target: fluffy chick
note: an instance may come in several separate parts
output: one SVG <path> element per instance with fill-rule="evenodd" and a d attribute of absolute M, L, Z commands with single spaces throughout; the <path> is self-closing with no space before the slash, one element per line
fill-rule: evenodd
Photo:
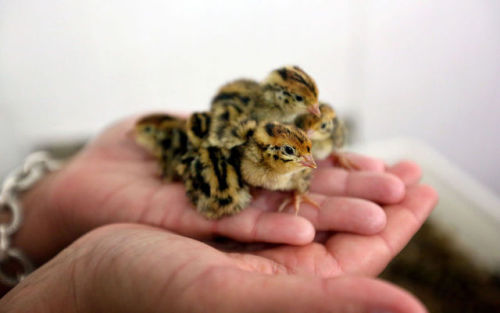
<path fill-rule="evenodd" d="M 317 159 L 324 159 L 330 156 L 334 162 L 345 169 L 354 170 L 359 169 L 356 164 L 353 163 L 342 154 L 340 150 L 346 142 L 347 134 L 347 129 L 342 121 L 338 117 L 335 110 L 329 105 L 325 103 L 320 103 L 320 108 L 321 116 L 319 117 L 308 113 L 297 116 L 294 123 L 298 127 L 304 130 L 312 141 L 312 154 Z"/>
<path fill-rule="evenodd" d="M 161 175 L 167 182 L 179 178 L 176 169 L 180 164 L 183 155 L 187 152 L 188 144 L 188 139 L 186 131 L 186 120 L 166 114 L 151 114 L 142 118 L 137 121 L 133 130 L 133 136 L 136 142 L 148 151 L 158 160 L 161 170 Z"/>
<path fill-rule="evenodd" d="M 206 140 L 211 119 L 209 113 L 194 113 L 187 120 L 164 114 L 155 114 L 146 116 L 137 121 L 133 130 L 134 140 L 148 151 L 158 160 L 162 173 L 163 178 L 168 181 L 175 180 L 182 180 L 186 188 L 186 194 L 201 214 L 210 219 L 214 219 L 237 213 L 247 206 L 251 199 L 248 185 L 243 182 L 240 169 L 241 157 L 239 149 L 229 149 L 214 147 L 202 147 L 202 143 Z"/>
<path fill-rule="evenodd" d="M 318 116 L 320 115 L 318 99 L 318 89 L 316 84 L 312 77 L 311 77 L 298 66 L 288 66 L 272 71 L 268 76 L 261 84 L 262 95 L 260 100 L 256 104 L 256 109 L 252 114 L 254 118 L 260 121 L 278 121 L 283 123 L 292 121 L 297 115 L 308 111 L 313 114 Z"/>
<path fill-rule="evenodd" d="M 184 156 L 181 163 L 177 168 L 177 172 L 181 175 L 186 188 L 186 193 L 198 211 L 207 218 L 216 219 L 235 214 L 246 208 L 251 200 L 248 184 L 244 180 L 241 172 L 242 146 L 238 146 L 231 149 L 204 145 L 207 139 L 208 129 L 212 120 L 209 113 L 193 113 L 187 121 L 188 145 L 188 151 Z M 247 137 L 256 126 L 255 121 L 246 121 L 238 125 L 234 125 L 233 132 L 238 138 L 244 138 L 247 142 Z"/>
<path fill-rule="evenodd" d="M 210 219 L 218 219 L 222 217 L 236 214 L 248 206 L 251 199 L 248 185 L 244 183 L 240 169 L 241 157 L 240 150 L 236 148 L 230 149 L 215 147 L 198 147 L 187 153 L 182 160 L 183 166 L 180 171 L 186 190 L 187 195 L 194 205 L 199 213 Z"/>
<path fill-rule="evenodd" d="M 260 83 L 246 79 L 240 79 L 229 83 L 220 88 L 217 94 L 212 100 L 211 111 L 213 118 L 208 141 L 210 145 L 229 148 L 242 144 L 243 140 L 232 133 L 234 126 L 245 120 L 267 121 L 290 122 L 299 114 L 309 112 L 319 116 L 318 97 L 318 89 L 314 80 L 298 66 L 287 66 L 272 71 L 265 80 Z"/>
<path fill-rule="evenodd" d="M 244 143 L 231 149 L 203 145 L 211 120 L 209 113 L 194 113 L 187 121 L 166 115 L 152 115 L 141 119 L 134 129 L 136 141 L 158 158 L 165 174 L 169 179 L 179 179 L 184 182 L 187 195 L 200 213 L 209 219 L 216 219 L 239 212 L 247 206 L 251 200 L 249 186 L 261 187 L 272 190 L 293 190 L 293 199 L 297 213 L 302 199 L 316 206 L 318 205 L 305 195 L 309 187 L 312 168 L 317 167 L 311 155 L 311 142 L 304 132 L 294 126 L 264 122 L 257 124 L 252 120 L 242 122 L 235 130 L 239 138 L 244 138 Z M 281 211 L 291 200 L 287 200 L 280 207 Z M 179 140 L 173 139 L 177 137 L 184 138 Z"/>
<path fill-rule="evenodd" d="M 310 183 L 312 169 L 317 167 L 311 154 L 311 142 L 304 132 L 295 126 L 282 124 L 275 122 L 261 122 L 254 131 L 250 131 L 248 137 L 248 142 L 240 148 L 242 152 L 241 170 L 244 181 L 252 186 L 261 187 L 272 190 L 293 191 L 293 198 L 296 215 L 298 212 L 301 201 L 303 200 L 317 207 L 316 203 L 306 196 Z M 282 203 L 279 209 L 280 211 L 290 202 L 289 198 Z"/>
<path fill-rule="evenodd" d="M 187 121 L 186 128 L 187 126 L 187 133 L 190 145 L 195 147 L 199 147 L 208 140 L 209 130 L 211 123 L 211 114 L 207 112 L 196 112 L 191 114 Z"/>
<path fill-rule="evenodd" d="M 262 122 L 257 125 L 252 121 L 242 123 L 239 136 L 246 139 L 244 144 L 229 149 L 211 146 L 200 146 L 193 149 L 183 158 L 182 178 L 185 184 L 188 196 L 202 215 L 212 219 L 234 214 L 245 208 L 251 200 L 249 186 L 260 187 L 273 190 L 293 191 L 293 198 L 296 214 L 302 200 L 310 203 L 317 207 L 318 205 L 305 195 L 309 187 L 312 169 L 316 166 L 311 154 L 311 142 L 304 132 L 294 126 L 285 125 L 274 122 Z M 280 211 L 289 203 L 290 199 L 286 199 L 280 207 Z"/>

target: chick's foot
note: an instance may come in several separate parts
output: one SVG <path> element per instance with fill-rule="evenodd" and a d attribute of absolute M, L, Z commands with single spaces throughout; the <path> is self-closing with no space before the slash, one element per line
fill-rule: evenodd
<path fill-rule="evenodd" d="M 339 152 L 332 152 L 330 156 L 330 158 L 332 161 L 333 165 L 351 171 L 356 171 L 360 170 L 360 167 L 346 157 L 343 153 Z"/>
<path fill-rule="evenodd" d="M 300 204 L 303 202 L 307 203 L 318 209 L 320 208 L 320 206 L 317 202 L 310 198 L 307 194 L 298 192 L 293 192 L 293 194 L 291 197 L 287 198 L 283 201 L 279 207 L 278 211 L 281 212 L 293 201 L 295 210 L 295 215 L 298 215 L 298 213 L 300 209 Z"/>

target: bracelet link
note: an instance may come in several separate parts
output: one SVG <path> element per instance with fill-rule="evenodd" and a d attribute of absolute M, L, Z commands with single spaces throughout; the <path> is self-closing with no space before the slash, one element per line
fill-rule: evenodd
<path fill-rule="evenodd" d="M 32 264 L 29 260 L 20 250 L 15 248 L 12 248 L 6 251 L 6 258 L 0 262 L 0 283 L 10 287 L 14 286 L 24 279 L 28 274 L 32 272 L 34 268 Z M 3 268 L 4 265 L 9 265 L 20 269 L 11 274 L 10 271 L 5 271 Z"/>
<path fill-rule="evenodd" d="M 10 246 L 12 236 L 20 227 L 22 220 L 22 209 L 18 199 L 19 195 L 30 188 L 46 174 L 60 167 L 61 162 L 54 160 L 47 152 L 39 151 L 28 156 L 23 166 L 13 171 L 5 180 L 0 191 L 0 213 L 6 211 L 11 221 L 4 223 L 0 222 L 0 283 L 10 286 L 14 286 L 18 283 L 33 270 L 33 265 L 25 255 L 19 250 Z M 11 267 L 18 269 L 12 273 Z"/>
<path fill-rule="evenodd" d="M 6 260 L 8 256 L 7 251 L 9 250 L 10 246 L 10 240 L 7 234 L 7 228 L 4 224 L 0 225 L 0 264 Z"/>
<path fill-rule="evenodd" d="M 13 194 L 5 193 L 0 200 L 0 213 L 5 209 L 10 217 L 10 222 L 6 224 L 0 223 L 0 227 L 4 228 L 6 236 L 10 236 L 15 233 L 18 229 L 21 223 L 22 218 L 21 214 L 21 210 L 16 196 L 11 195 Z M 0 247 L 1 250 L 1 244 Z"/>

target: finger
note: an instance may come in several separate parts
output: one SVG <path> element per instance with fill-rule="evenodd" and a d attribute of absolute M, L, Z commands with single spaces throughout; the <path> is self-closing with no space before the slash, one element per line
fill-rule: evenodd
<path fill-rule="evenodd" d="M 417 184 L 421 178 L 422 172 L 420 166 L 415 163 L 411 161 L 402 161 L 387 168 L 387 172 L 392 174 L 396 176 L 402 180 L 406 186 Z"/>
<path fill-rule="evenodd" d="M 214 228 L 214 233 L 229 237 L 236 240 L 250 242 L 248 241 L 275 243 L 284 243 L 294 245 L 303 245 L 311 242 L 314 238 L 315 230 L 312 224 L 304 218 L 293 215 L 264 211 L 252 208 L 249 208 L 234 216 L 222 219 L 216 222 Z"/>
<path fill-rule="evenodd" d="M 382 208 L 378 205 L 372 202 L 362 199 L 342 197 L 331 197 L 317 196 L 313 198 L 321 204 L 319 209 L 307 204 L 303 204 L 299 214 L 311 222 L 317 231 L 336 231 L 349 232 L 368 235 L 375 234 L 383 230 L 386 224 L 386 215 Z"/>
<path fill-rule="evenodd" d="M 405 192 L 405 185 L 399 178 L 392 174 L 361 171 L 348 172 L 341 169 L 331 168 L 327 168 L 316 171 L 313 176 L 310 190 L 313 192 L 328 195 L 347 196 L 361 198 L 381 203 L 397 203 L 403 199 Z"/>
<path fill-rule="evenodd" d="M 346 152 L 341 154 L 346 157 L 359 168 L 359 170 L 365 171 L 380 172 L 385 172 L 385 166 L 383 161 L 379 159 L 358 154 L 354 153 Z M 331 168 L 335 167 L 330 158 L 327 158 L 323 160 L 318 160 L 318 168 Z"/>
<path fill-rule="evenodd" d="M 217 221 L 208 221 L 192 208 L 183 195 L 179 192 L 171 191 L 178 196 L 172 195 L 167 203 L 178 203 L 179 207 L 169 207 L 167 219 L 164 206 L 155 206 L 155 198 L 151 203 L 153 207 L 158 207 L 155 214 L 151 212 L 142 218 L 140 221 L 155 225 L 155 221 L 162 220 L 161 226 L 181 234 L 200 239 L 205 239 L 218 234 L 237 240 L 247 242 L 253 242 L 284 243 L 294 245 L 303 245 L 311 242 L 314 237 L 315 229 L 353 232 L 360 234 L 374 234 L 379 232 L 384 228 L 386 221 L 385 214 L 381 207 L 371 202 L 362 199 L 331 197 L 326 197 L 319 195 L 313 195 L 313 199 L 322 204 L 319 209 L 305 203 L 301 205 L 300 216 L 276 212 L 284 195 L 276 192 L 262 191 L 256 196 L 250 207 L 233 216 L 223 218 Z"/>
<path fill-rule="evenodd" d="M 317 203 L 319 207 L 312 206 L 311 204 L 304 202 L 301 203 L 298 215 L 308 220 L 314 227 L 318 231 L 341 231 L 352 232 L 360 234 L 375 234 L 381 231 L 385 227 L 386 219 L 384 210 L 378 205 L 372 202 L 362 199 L 343 197 L 333 197 L 316 194 L 308 193 L 308 196 Z M 260 191 L 253 204 L 254 207 L 264 210 L 276 211 L 289 194 L 266 191 Z M 281 214 L 290 215 L 294 214 L 293 204 L 289 204 Z"/>
<path fill-rule="evenodd" d="M 288 275 L 266 275 L 234 270 L 221 269 L 210 274 L 206 282 L 202 282 L 196 291 L 213 289 L 213 285 L 218 287 L 219 292 L 211 293 L 211 311 L 224 312 L 289 312 L 293 313 L 310 312 L 390 312 L 421 313 L 426 311 L 422 304 L 407 292 L 391 284 L 378 280 L 360 277 L 348 277 L 325 279 L 310 276 Z"/>
<path fill-rule="evenodd" d="M 222 218 L 218 220 L 208 220 L 197 211 L 186 197 L 184 187 L 180 184 L 170 184 L 155 195 L 150 196 L 143 214 L 137 218 L 138 222 L 162 227 L 182 235 L 198 239 L 208 239 L 216 235 L 220 235 L 244 242 L 256 242 L 279 243 L 295 245 L 302 245 L 313 241 L 315 231 L 313 225 L 304 218 L 255 208 L 253 204 L 239 213 L 232 216 Z"/>
<path fill-rule="evenodd" d="M 403 248 L 422 225 L 436 204 L 437 200 L 437 193 L 430 187 L 419 185 L 420 186 L 409 187 L 405 198 L 400 204 L 387 206 L 385 209 L 387 217 L 387 226 L 381 233 L 371 236 L 362 236 L 351 234 L 337 234 L 327 241 L 326 246 L 328 250 L 337 261 L 343 272 L 351 274 L 376 275 L 380 273 L 387 265 L 394 256 Z"/>

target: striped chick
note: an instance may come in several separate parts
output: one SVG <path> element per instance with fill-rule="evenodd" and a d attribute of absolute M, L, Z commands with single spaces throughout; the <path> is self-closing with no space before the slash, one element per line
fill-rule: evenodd
<path fill-rule="evenodd" d="M 292 122 L 297 115 L 308 111 L 319 116 L 318 97 L 318 91 L 315 81 L 298 66 L 286 66 L 272 71 L 265 80 L 260 83 L 249 79 L 240 79 L 229 83 L 221 87 L 211 103 L 212 122 L 211 123 L 208 145 L 231 148 L 244 142 L 230 131 L 244 120 L 255 120 L 256 122 L 267 121 Z"/>
<path fill-rule="evenodd" d="M 180 164 L 183 156 L 187 151 L 188 145 L 188 139 L 186 131 L 186 120 L 166 114 L 152 114 L 143 117 L 137 121 L 133 130 L 133 136 L 136 142 L 148 151 L 157 159 L 161 169 L 161 175 L 164 180 L 169 181 L 175 180 L 179 178 L 176 169 Z"/>
<path fill-rule="evenodd" d="M 297 116 L 294 123 L 298 127 L 304 130 L 312 141 L 312 150 L 313 156 L 317 159 L 323 159 L 330 157 L 336 165 L 349 170 L 357 170 L 360 168 L 347 158 L 344 155 L 340 150 L 346 142 L 347 134 L 347 129 L 344 123 L 339 119 L 335 110 L 329 105 L 322 102 L 320 105 L 321 116 L 319 117 L 308 113 Z"/>

